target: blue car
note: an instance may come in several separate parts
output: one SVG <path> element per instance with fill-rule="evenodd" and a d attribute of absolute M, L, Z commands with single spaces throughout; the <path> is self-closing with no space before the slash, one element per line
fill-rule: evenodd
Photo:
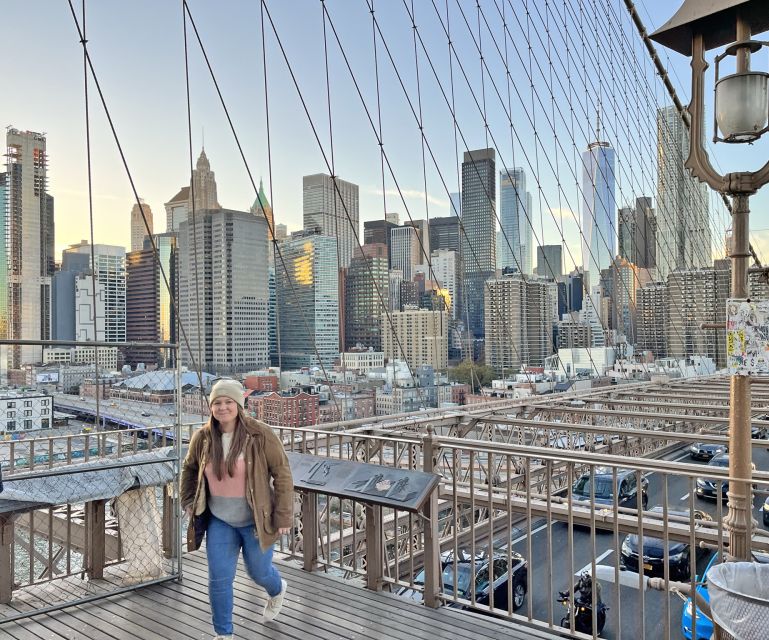
<path fill-rule="evenodd" d="M 684 605 L 681 622 L 682 626 L 682 634 L 688 640 L 692 640 L 692 624 L 693 626 L 692 616 L 693 610 L 696 609 L 696 636 L 695 640 L 710 640 L 714 632 L 713 622 L 698 609 L 693 604 L 691 598 L 687 598 Z M 704 576 L 702 585 L 697 587 L 697 591 L 709 604 L 709 595 L 707 587 L 707 580 Z M 703 574 L 705 576 L 711 567 L 717 563 L 719 556 L 718 552 L 712 557 Z"/>

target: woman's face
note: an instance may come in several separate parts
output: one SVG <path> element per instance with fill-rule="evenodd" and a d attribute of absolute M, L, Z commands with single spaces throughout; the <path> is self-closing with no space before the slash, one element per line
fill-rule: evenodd
<path fill-rule="evenodd" d="M 213 416 L 223 425 L 231 425 L 235 423 L 238 413 L 238 404 L 230 398 L 226 397 L 217 397 L 211 405 Z"/>

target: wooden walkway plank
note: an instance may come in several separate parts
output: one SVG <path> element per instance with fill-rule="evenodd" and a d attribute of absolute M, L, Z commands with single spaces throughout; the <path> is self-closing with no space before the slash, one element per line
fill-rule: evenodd
<path fill-rule="evenodd" d="M 267 624 L 261 620 L 267 594 L 252 582 L 240 562 L 235 582 L 233 618 L 236 638 L 254 640 L 474 640 L 478 638 L 493 640 L 553 640 L 559 636 L 489 616 L 473 615 L 446 607 L 434 610 L 389 593 L 370 591 L 332 575 L 305 572 L 292 560 L 275 560 L 289 586 L 283 609 L 278 619 Z M 13 640 L 209 640 L 213 635 L 210 617 L 207 564 L 204 552 L 185 555 L 184 578 L 182 582 L 171 581 L 51 613 L 0 625 L 0 637 Z M 109 591 L 110 583 L 98 581 L 85 585 L 89 592 Z M 61 598 L 61 589 L 51 586 L 46 600 L 53 604 Z M 30 604 L 21 598 L 23 609 Z"/>

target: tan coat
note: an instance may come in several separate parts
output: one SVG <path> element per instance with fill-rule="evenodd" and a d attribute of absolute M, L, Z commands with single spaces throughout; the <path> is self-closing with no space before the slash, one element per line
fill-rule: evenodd
<path fill-rule="evenodd" d="M 290 528 L 293 524 L 293 481 L 287 457 L 281 442 L 269 426 L 248 416 L 244 422 L 247 433 L 244 453 L 247 472 L 246 499 L 253 512 L 256 531 L 262 549 L 266 549 L 278 539 L 280 528 Z M 193 434 L 182 469 L 180 487 L 181 506 L 185 509 L 194 505 L 194 516 L 200 516 L 206 509 L 207 492 L 204 471 L 208 461 L 211 439 L 211 427 L 207 425 Z"/>

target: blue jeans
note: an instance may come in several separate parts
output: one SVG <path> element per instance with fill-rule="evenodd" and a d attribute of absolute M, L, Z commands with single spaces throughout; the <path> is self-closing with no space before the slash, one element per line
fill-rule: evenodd
<path fill-rule="evenodd" d="M 254 525 L 236 528 L 217 518 L 212 515 L 206 533 L 206 544 L 209 575 L 209 595 L 211 602 L 213 628 L 217 635 L 233 634 L 232 614 L 233 608 L 233 586 L 238 558 L 242 547 L 245 567 L 253 581 L 265 589 L 270 597 L 278 596 L 282 587 L 280 574 L 272 564 L 273 546 L 269 547 L 266 551 L 262 551 L 255 533 Z"/>

